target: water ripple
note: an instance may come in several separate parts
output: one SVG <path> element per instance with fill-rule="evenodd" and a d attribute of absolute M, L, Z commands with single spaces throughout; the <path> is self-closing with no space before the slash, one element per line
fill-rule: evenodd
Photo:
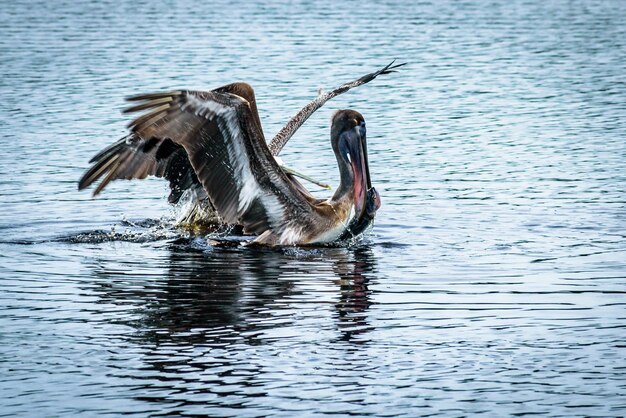
<path fill-rule="evenodd" d="M 342 4 L 275 1 L 240 5 L 227 1 L 198 3 L 184 0 L 169 4 L 145 2 L 11 2 L 0 10 L 1 87 L 6 93 L 0 103 L 0 197 L 0 416 L 8 416 L 145 415 L 180 416 L 465 416 L 469 415 L 620 416 L 626 414 L 624 351 L 626 272 L 626 180 L 625 5 L 622 1 L 546 2 L 366 2 Z M 114 182 L 98 200 L 76 190 L 76 182 L 93 153 L 124 134 L 127 121 L 119 112 L 127 95 L 170 88 L 210 88 L 243 79 L 255 86 L 263 127 L 269 137 L 322 86 L 327 88 L 383 65 L 395 57 L 409 63 L 401 71 L 332 100 L 306 123 L 281 156 L 295 168 L 331 183 L 337 179 L 335 160 L 328 144 L 328 119 L 336 108 L 356 108 L 367 118 L 371 173 L 383 202 L 375 227 L 366 239 L 343 248 L 271 249 L 219 244 L 174 229 L 163 181 Z"/>

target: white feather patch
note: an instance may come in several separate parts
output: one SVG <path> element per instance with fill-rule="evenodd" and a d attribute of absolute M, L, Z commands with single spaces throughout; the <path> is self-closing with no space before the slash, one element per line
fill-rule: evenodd
<path fill-rule="evenodd" d="M 228 150 L 229 163 L 236 181 L 239 187 L 237 214 L 243 214 L 255 200 L 259 199 L 267 215 L 272 228 L 280 228 L 284 223 L 284 208 L 276 196 L 266 193 L 262 190 L 252 172 L 250 165 L 250 158 L 246 148 L 242 141 L 242 133 L 239 123 L 237 108 L 224 105 L 211 100 L 202 100 L 189 95 L 189 106 L 192 106 L 196 114 L 203 117 L 209 116 L 218 116 L 222 131 L 227 131 L 230 137 L 226 145 Z M 299 241 L 302 235 L 302 228 L 287 228 L 280 236 L 281 243 L 292 244 Z M 232 100 L 246 101 L 236 97 Z M 280 165 L 283 162 L 278 159 Z"/>
<path fill-rule="evenodd" d="M 234 108 L 226 106 L 212 100 L 199 100 L 196 96 L 192 95 L 188 95 L 186 103 L 180 108 L 184 111 L 186 111 L 188 106 L 192 108 L 196 111 L 194 113 L 199 116 L 206 117 L 207 113 L 211 113 L 218 116 L 223 116 L 228 114 L 234 112 Z"/>
<path fill-rule="evenodd" d="M 317 236 L 311 243 L 326 243 L 335 242 L 347 228 L 347 223 L 343 222 L 339 222 L 335 227 Z"/>
<path fill-rule="evenodd" d="M 292 245 L 296 243 L 301 242 L 302 234 L 303 236 L 303 231 L 302 227 L 289 226 L 283 230 L 280 236 L 279 243 L 282 245 Z"/>

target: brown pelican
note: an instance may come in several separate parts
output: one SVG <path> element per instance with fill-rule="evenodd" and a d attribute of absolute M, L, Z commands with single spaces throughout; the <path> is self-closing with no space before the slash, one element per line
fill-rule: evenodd
<path fill-rule="evenodd" d="M 141 179 L 151 175 L 166 178 L 170 183 L 171 192 L 168 201 L 177 203 L 185 192 L 193 193 L 194 206 L 189 219 L 243 226 L 244 233 L 256 235 L 255 243 L 271 245 L 299 245 L 327 243 L 357 235 L 370 225 L 380 204 L 380 197 L 371 184 L 368 164 L 365 120 L 361 114 L 353 110 L 340 110 L 334 114 L 331 124 L 331 143 L 340 170 L 340 184 L 333 196 L 326 200 L 316 199 L 294 177 L 294 171 L 281 167 L 275 158 L 286 143 L 307 118 L 331 98 L 401 66 L 391 63 L 382 69 L 319 96 L 296 114 L 268 145 L 264 137 L 252 87 L 245 83 L 234 83 L 209 91 L 193 91 L 183 90 L 134 96 L 126 100 L 139 103 L 129 108 L 125 112 L 147 111 L 130 123 L 131 134 L 101 151 L 89 162 L 94 164 L 79 181 L 80 190 L 103 178 L 94 191 L 94 197 L 113 179 Z"/>

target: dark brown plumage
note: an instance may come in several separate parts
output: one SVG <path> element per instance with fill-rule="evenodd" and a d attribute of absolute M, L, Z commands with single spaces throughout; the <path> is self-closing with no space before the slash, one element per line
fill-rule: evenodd
<path fill-rule="evenodd" d="M 331 132 L 331 143 L 336 154 L 342 181 L 333 197 L 327 200 L 316 199 L 290 175 L 283 171 L 274 157 L 299 126 L 328 99 L 399 67 L 390 65 L 381 70 L 344 85 L 327 95 L 321 96 L 296 115 L 274 140 L 274 156 L 265 141 L 252 87 L 245 83 L 234 83 L 206 92 L 182 90 L 134 96 L 127 99 L 135 104 L 124 112 L 144 112 L 129 124 L 132 133 L 98 153 L 90 162 L 94 164 L 79 181 L 79 190 L 101 180 L 93 195 L 100 193 L 110 181 L 117 179 L 145 178 L 150 175 L 169 179 L 171 191 L 169 201 L 176 204 L 186 190 L 194 191 L 196 201 L 204 201 L 202 216 L 214 216 L 217 222 L 243 226 L 244 232 L 257 235 L 256 242 L 273 245 L 306 244 L 332 241 L 353 232 L 361 232 L 372 220 L 378 205 L 373 201 L 379 197 L 371 186 L 366 151 L 364 120 L 358 112 L 347 110 L 337 112 L 333 118 Z M 351 211 L 355 217 L 350 221 Z"/>

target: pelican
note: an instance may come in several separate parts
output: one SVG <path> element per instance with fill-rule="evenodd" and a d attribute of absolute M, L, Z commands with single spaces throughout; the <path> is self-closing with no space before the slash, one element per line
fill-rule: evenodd
<path fill-rule="evenodd" d="M 94 196 L 100 193 L 110 181 L 117 179 L 142 179 L 152 175 L 169 180 L 171 192 L 168 199 L 170 203 L 177 203 L 185 193 L 191 194 L 193 204 L 186 220 L 242 226 L 244 234 L 254 235 L 253 243 L 265 245 L 307 245 L 324 244 L 358 235 L 370 225 L 380 204 L 380 197 L 371 183 L 367 151 L 365 119 L 358 111 L 348 109 L 335 112 L 331 121 L 330 140 L 340 172 L 340 184 L 331 198 L 316 199 L 295 177 L 309 178 L 281 165 L 277 156 L 297 129 L 328 100 L 352 88 L 366 83 L 403 65 L 391 63 L 380 70 L 343 85 L 327 93 L 322 93 L 293 117 L 268 145 L 265 140 L 252 87 L 248 83 L 238 82 L 209 91 L 182 90 L 133 96 L 126 99 L 136 104 L 126 109 L 124 113 L 145 112 L 128 124 L 131 133 L 95 155 L 91 160 L 92 165 L 81 178 L 77 187 L 81 190 L 102 179 L 94 191 Z"/>

